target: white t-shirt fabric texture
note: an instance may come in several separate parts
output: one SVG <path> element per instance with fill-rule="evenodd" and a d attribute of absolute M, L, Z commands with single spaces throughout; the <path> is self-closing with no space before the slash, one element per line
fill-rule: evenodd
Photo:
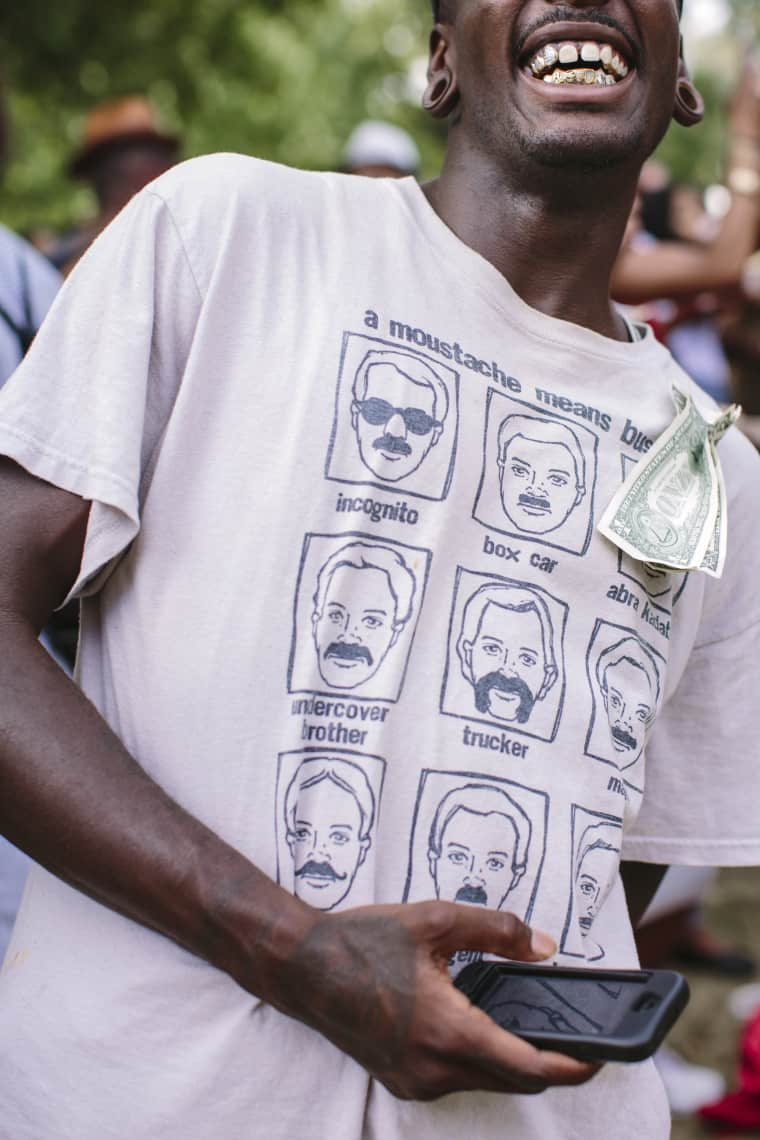
<path fill-rule="evenodd" d="M 635 967 L 637 959 L 617 866 L 619 858 L 691 865 L 759 862 L 754 661 L 760 624 L 757 455 L 735 429 L 718 445 L 729 497 L 729 557 L 723 577 L 649 573 L 599 535 L 595 524 L 621 482 L 674 417 L 673 383 L 710 405 L 650 333 L 624 344 L 529 309 L 499 274 L 440 221 L 413 179 L 390 181 L 301 172 L 238 156 L 211 156 L 177 167 L 135 198 L 74 270 L 24 364 L 0 397 L 0 450 L 39 476 L 93 501 L 77 593 L 84 597 L 78 681 L 141 764 L 174 798 L 286 888 L 326 913 L 357 905 L 441 898 L 514 911 L 558 941 L 558 964 Z M 0 979 L 1 1140 L 123 1140 L 183 1138 L 393 1140 L 666 1138 L 670 1114 L 653 1064 L 608 1065 L 589 1085 L 527 1097 L 461 1093 L 431 1104 L 401 1103 L 322 1037 L 251 996 L 194 956 L 34 868 Z"/>

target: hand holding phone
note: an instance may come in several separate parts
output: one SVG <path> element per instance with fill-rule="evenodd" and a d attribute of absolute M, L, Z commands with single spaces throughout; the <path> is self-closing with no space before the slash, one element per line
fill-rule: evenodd
<path fill-rule="evenodd" d="M 640 1061 L 652 1055 L 688 1002 L 689 992 L 685 979 L 675 972 L 662 970 L 624 971 L 525 966 L 499 962 L 476 962 L 464 968 L 456 980 L 456 986 L 501 1027 L 542 1049 L 548 1049 L 587 1061 Z"/>
<path fill-rule="evenodd" d="M 435 900 L 404 904 L 376 905 L 318 916 L 284 961 L 278 961 L 275 983 L 267 992 L 268 1002 L 311 1026 L 358 1062 L 397 1098 L 428 1101 L 452 1092 L 478 1090 L 516 1094 L 535 1094 L 553 1086 L 580 1085 L 593 1077 L 599 1067 L 554 1051 L 540 1051 L 513 1034 L 504 1032 L 453 985 L 447 967 L 452 953 L 463 948 L 532 963 L 556 953 L 554 941 L 533 931 L 511 913 Z"/>

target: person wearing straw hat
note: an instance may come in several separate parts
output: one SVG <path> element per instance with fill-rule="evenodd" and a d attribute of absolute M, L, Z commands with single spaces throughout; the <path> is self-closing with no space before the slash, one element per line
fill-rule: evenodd
<path fill-rule="evenodd" d="M 103 102 L 92 108 L 85 117 L 82 140 L 68 167 L 68 173 L 74 179 L 87 183 L 93 189 L 98 209 L 96 216 L 88 222 L 65 233 L 45 247 L 45 255 L 66 275 L 95 238 L 138 191 L 170 168 L 176 162 L 180 143 L 179 137 L 162 129 L 152 105 L 143 96 L 133 95 Z"/>

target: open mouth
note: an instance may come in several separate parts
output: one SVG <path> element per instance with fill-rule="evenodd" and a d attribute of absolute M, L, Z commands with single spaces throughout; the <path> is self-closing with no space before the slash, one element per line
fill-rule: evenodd
<path fill-rule="evenodd" d="M 563 41 L 546 44 L 526 61 L 526 73 L 547 84 L 559 85 L 570 84 L 603 87 L 616 85 L 628 76 L 633 66 L 612 44 L 596 41 Z"/>

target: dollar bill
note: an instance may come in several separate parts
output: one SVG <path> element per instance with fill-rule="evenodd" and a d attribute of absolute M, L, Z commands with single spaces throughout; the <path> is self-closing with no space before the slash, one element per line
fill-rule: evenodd
<path fill-rule="evenodd" d="M 727 540 L 726 495 L 716 444 L 741 413 L 735 406 L 712 419 L 707 419 L 689 396 L 674 387 L 673 396 L 677 414 L 674 420 L 624 482 L 605 512 L 599 525 L 600 531 L 626 553 L 656 569 L 701 570 L 713 576 L 720 576 L 725 560 Z"/>

